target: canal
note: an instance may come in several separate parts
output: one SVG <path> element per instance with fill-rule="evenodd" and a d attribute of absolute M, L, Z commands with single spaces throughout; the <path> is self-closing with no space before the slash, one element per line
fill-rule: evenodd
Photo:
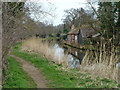
<path fill-rule="evenodd" d="M 64 43 L 58 42 L 52 41 L 54 42 L 49 42 L 52 43 L 55 50 L 55 55 L 53 56 L 58 57 L 59 57 L 59 63 L 61 59 L 62 61 L 62 56 L 63 58 L 66 54 L 68 59 L 69 60 L 65 60 L 69 62 L 66 62 L 69 64 L 70 68 L 78 68 L 82 62 L 83 59 L 85 54 L 85 51 L 74 48 L 63 44 Z"/>

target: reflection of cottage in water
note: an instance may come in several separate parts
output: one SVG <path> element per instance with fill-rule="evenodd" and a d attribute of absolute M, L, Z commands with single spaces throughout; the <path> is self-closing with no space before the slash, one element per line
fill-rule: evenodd
<path fill-rule="evenodd" d="M 74 48 L 67 46 L 69 45 L 64 45 L 64 50 L 68 52 L 65 53 L 69 53 L 67 54 L 71 55 L 71 58 L 75 65 L 80 65 L 82 62 L 83 58 L 85 54 L 85 52 L 81 50 Z"/>
<path fill-rule="evenodd" d="M 84 52 L 74 48 L 70 47 L 68 47 L 68 53 L 72 55 L 72 57 L 77 59 L 78 61 L 79 59 L 79 63 L 80 65 L 82 61 L 84 56 Z"/>

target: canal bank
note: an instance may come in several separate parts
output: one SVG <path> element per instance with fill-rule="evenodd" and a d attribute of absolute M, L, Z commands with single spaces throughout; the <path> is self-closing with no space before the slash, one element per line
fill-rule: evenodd
<path fill-rule="evenodd" d="M 46 79 L 50 81 L 50 82 L 47 83 L 48 88 L 49 87 L 56 88 L 113 88 L 117 87 L 117 83 L 115 81 L 107 79 L 107 78 L 94 77 L 93 79 L 93 77 L 90 73 L 86 73 L 77 69 L 67 68 L 63 67 L 62 64 L 58 64 L 51 60 L 46 58 L 46 57 L 39 55 L 41 54 L 36 54 L 32 52 L 25 51 L 21 51 L 21 45 L 17 45 L 19 46 L 15 46 L 14 51 L 11 53 L 21 58 L 34 64 L 37 68 L 41 70 L 43 75 L 47 78 Z"/>
<path fill-rule="evenodd" d="M 118 55 L 114 54 L 117 52 L 112 51 L 112 54 L 110 51 L 110 55 L 108 51 L 102 52 L 103 51 L 99 52 L 86 50 L 80 50 L 75 48 L 69 47 L 64 47 L 62 42 L 56 42 L 55 40 L 53 41 L 43 40 L 39 38 L 30 38 L 32 39 L 28 39 L 23 45 L 22 48 L 23 50 L 35 52 L 44 56 L 51 59 L 52 60 L 56 63 L 61 64 L 65 67 L 76 68 L 83 71 L 88 72 L 96 76 L 101 76 L 99 77 L 105 78 L 103 77 L 109 78 L 113 80 L 118 80 L 118 67 L 116 67 L 116 65 L 118 61 Z M 80 57 L 80 59 L 77 58 Z"/>

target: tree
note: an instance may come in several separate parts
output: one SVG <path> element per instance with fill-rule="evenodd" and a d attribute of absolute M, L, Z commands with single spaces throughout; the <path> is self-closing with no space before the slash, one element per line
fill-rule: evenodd
<path fill-rule="evenodd" d="M 99 5 L 98 14 L 98 18 L 101 23 L 101 27 L 100 25 L 102 31 L 103 32 L 101 32 L 104 38 L 107 39 L 112 39 L 113 43 L 117 43 L 115 42 L 118 37 L 117 33 L 118 35 L 120 27 L 120 26 L 119 22 L 120 23 L 119 19 L 120 20 L 119 16 L 120 17 L 119 13 L 120 11 L 119 12 L 120 8 L 120 4 L 119 6 L 120 2 L 115 2 L 117 3 L 111 2 L 100 2 Z"/>
<path fill-rule="evenodd" d="M 31 16 L 30 8 L 28 8 L 32 6 L 29 6 L 31 4 L 24 4 L 27 2 L 3 2 L 2 7 L 2 22 L 3 20 L 2 24 L 3 28 L 2 37 L 3 35 L 2 39 L 3 43 L 2 41 L 2 53 L 3 65 L 4 69 L 5 69 L 9 68 L 6 66 L 8 66 L 7 61 L 7 55 L 12 45 L 15 44 L 15 43 L 27 38 L 31 37 L 31 36 L 36 34 L 37 33 L 42 33 L 42 31 L 45 31 L 46 33 L 45 29 L 47 29 L 47 26 L 39 21 L 39 26 L 36 20 L 31 19 L 30 14 Z M 33 4 L 32 7 L 32 10 L 34 10 L 38 13 L 37 14 L 43 15 L 44 14 L 43 18 L 44 17 L 45 17 L 50 13 L 48 12 L 47 12 L 40 8 L 40 7 L 38 8 L 36 4 Z M 48 30 L 47 32 L 49 32 Z M 43 29 L 45 30 L 42 30 Z"/>
<path fill-rule="evenodd" d="M 18 40 L 20 40 L 21 32 L 21 30 L 24 30 L 22 26 L 21 25 L 23 20 L 22 17 L 23 16 L 25 15 L 24 2 L 3 2 L 2 5 L 2 60 L 3 70 L 4 68 L 7 72 L 8 68 L 7 55 L 9 51 L 9 50 L 14 43 Z M 3 79 L 4 81 L 4 76 Z"/>
<path fill-rule="evenodd" d="M 66 28 L 66 24 L 64 24 L 64 28 L 63 33 L 67 34 L 69 30 Z"/>
<path fill-rule="evenodd" d="M 116 9 L 116 13 L 117 11 L 116 18 L 118 15 L 116 26 L 117 30 L 116 31 L 116 39 L 117 45 L 120 45 L 120 1 L 115 3 Z"/>
<path fill-rule="evenodd" d="M 113 34 L 112 36 L 114 28 L 115 25 L 114 20 L 114 7 L 113 7 L 111 2 L 100 2 L 99 5 L 99 10 L 98 8 L 99 16 L 100 17 L 98 17 L 101 23 L 101 30 L 105 30 L 102 32 L 104 33 L 104 37 L 108 38 L 112 38 Z"/>
<path fill-rule="evenodd" d="M 72 25 L 74 24 L 75 27 L 81 27 L 83 25 L 88 25 L 94 29 L 95 31 L 96 29 L 97 21 L 94 15 L 94 12 L 90 10 L 85 10 L 82 8 L 75 9 L 71 8 L 73 9 L 67 10 L 65 11 L 67 15 L 66 16 L 64 20 L 63 21 L 65 25 L 63 26 L 65 26 L 64 30 L 70 30 Z"/>

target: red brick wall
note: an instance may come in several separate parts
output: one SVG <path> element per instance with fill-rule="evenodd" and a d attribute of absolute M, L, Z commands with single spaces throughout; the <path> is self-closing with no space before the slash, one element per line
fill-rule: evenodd
<path fill-rule="evenodd" d="M 68 35 L 67 38 L 69 42 L 74 43 L 78 43 L 78 35 Z M 72 40 L 72 41 L 71 42 L 71 40 Z"/>

